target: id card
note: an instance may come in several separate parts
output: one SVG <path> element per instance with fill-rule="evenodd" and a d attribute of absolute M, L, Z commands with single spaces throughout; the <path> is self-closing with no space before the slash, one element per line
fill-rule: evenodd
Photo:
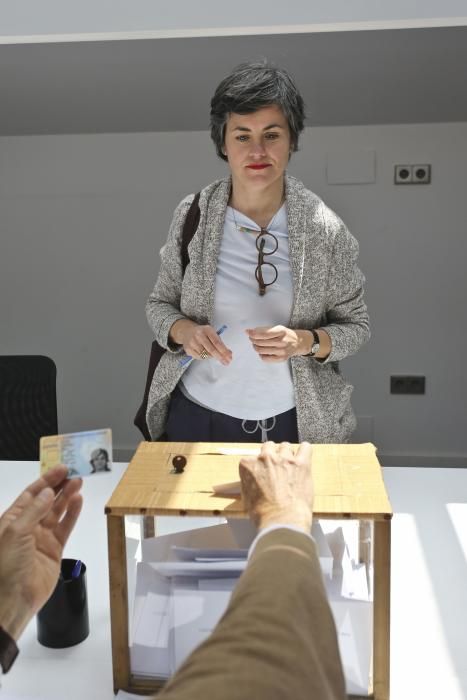
<path fill-rule="evenodd" d="M 110 472 L 112 467 L 112 436 L 111 429 L 98 430 L 81 432 L 52 436 L 45 436 L 40 439 L 40 453 L 41 475 L 59 463 L 68 467 L 68 478 L 88 476 Z"/>

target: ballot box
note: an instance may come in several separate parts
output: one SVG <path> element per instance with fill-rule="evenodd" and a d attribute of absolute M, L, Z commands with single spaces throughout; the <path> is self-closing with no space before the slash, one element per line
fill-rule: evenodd
<path fill-rule="evenodd" d="M 197 644 L 205 638 L 227 607 L 231 592 L 246 565 L 247 551 L 255 533 L 245 511 L 238 487 L 238 462 L 242 455 L 258 454 L 260 444 L 145 442 L 140 444 L 125 473 L 106 506 L 108 539 L 112 650 L 114 689 L 144 694 L 157 691 Z M 328 596 L 335 621 L 348 691 L 351 696 L 389 700 L 390 584 L 390 528 L 392 515 L 374 445 L 368 444 L 314 445 L 311 464 L 315 494 L 313 531 Z"/>

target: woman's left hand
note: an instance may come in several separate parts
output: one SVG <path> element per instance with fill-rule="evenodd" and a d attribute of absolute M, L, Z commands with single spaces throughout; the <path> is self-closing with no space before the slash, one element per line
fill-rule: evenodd
<path fill-rule="evenodd" d="M 293 330 L 281 325 L 277 325 L 272 327 L 257 327 L 253 329 L 245 329 L 247 333 L 255 351 L 259 354 L 261 359 L 265 362 L 283 362 L 296 355 L 305 355 L 310 352 L 313 339 L 312 334 L 306 330 Z"/>

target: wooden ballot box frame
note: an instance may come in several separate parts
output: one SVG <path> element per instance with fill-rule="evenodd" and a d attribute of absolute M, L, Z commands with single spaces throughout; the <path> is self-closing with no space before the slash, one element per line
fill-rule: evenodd
<path fill-rule="evenodd" d="M 247 518 L 241 498 L 218 496 L 212 490 L 213 484 L 238 481 L 238 462 L 241 455 L 251 454 L 260 448 L 259 444 L 225 443 L 194 443 L 142 442 L 106 506 L 108 540 L 111 628 L 114 689 L 145 694 L 155 691 L 164 685 L 165 680 L 140 677 L 131 673 L 129 643 L 128 594 L 125 522 L 125 515 L 140 515 L 150 522 L 153 516 L 224 516 L 230 518 Z M 392 510 L 388 499 L 374 444 L 313 445 L 312 467 L 314 490 L 314 517 L 318 519 L 354 519 L 373 524 L 374 579 L 373 584 L 373 671 L 368 697 L 378 700 L 389 700 L 390 642 L 390 555 Z M 173 457 L 181 455 L 187 460 L 182 471 L 176 472 L 173 465 Z"/>

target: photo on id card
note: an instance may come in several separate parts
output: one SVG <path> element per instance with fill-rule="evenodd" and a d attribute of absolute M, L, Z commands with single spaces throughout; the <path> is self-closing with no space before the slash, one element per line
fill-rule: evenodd
<path fill-rule="evenodd" d="M 112 468 L 112 437 L 111 428 L 52 436 L 45 436 L 40 438 L 40 455 L 41 475 L 55 466 L 61 464 L 68 468 L 68 478 L 85 477 L 110 472 Z"/>

